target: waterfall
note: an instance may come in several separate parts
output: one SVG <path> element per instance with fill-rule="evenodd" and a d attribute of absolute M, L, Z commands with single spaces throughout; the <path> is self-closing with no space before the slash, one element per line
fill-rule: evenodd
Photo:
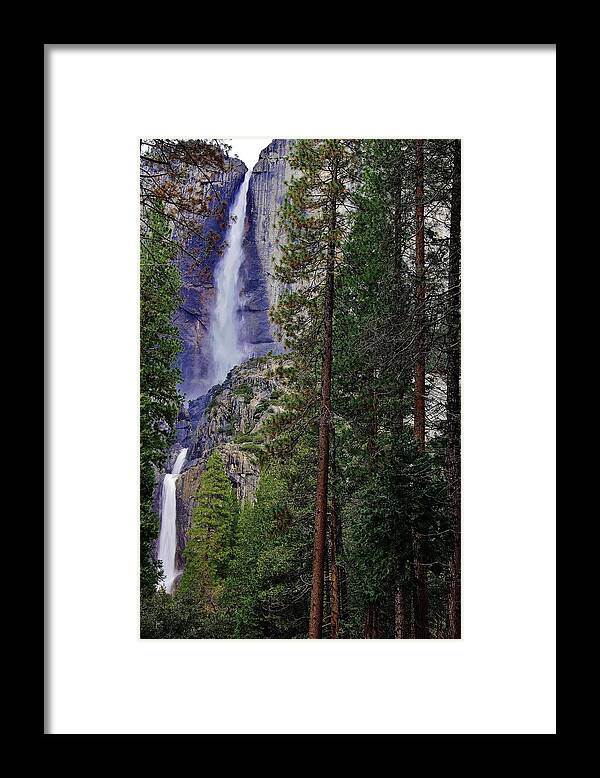
<path fill-rule="evenodd" d="M 171 593 L 175 579 L 178 573 L 176 566 L 177 533 L 176 526 L 176 480 L 183 466 L 187 453 L 187 449 L 182 449 L 178 455 L 171 473 L 165 474 L 162 486 L 161 515 L 161 524 L 157 557 L 162 561 L 165 579 L 160 585 L 164 587 L 167 593 Z"/>
<path fill-rule="evenodd" d="M 243 260 L 242 244 L 244 233 L 247 194 L 251 172 L 248 170 L 234 200 L 231 210 L 232 222 L 226 236 L 227 247 L 221 260 L 216 267 L 214 275 L 215 301 L 210 323 L 211 371 L 209 387 L 222 382 L 231 368 L 243 362 L 246 355 L 238 334 L 239 284 L 239 271 Z M 184 448 L 179 452 L 171 473 L 166 473 L 163 478 L 160 514 L 161 522 L 157 556 L 162 562 L 165 578 L 161 585 L 170 595 L 180 571 L 176 567 L 177 536 L 176 519 L 176 480 L 184 464 L 188 449 Z"/>
<path fill-rule="evenodd" d="M 249 169 L 238 192 L 232 208 L 233 219 L 226 238 L 228 244 L 223 257 L 216 269 L 214 277 L 215 294 L 216 294 L 211 323 L 212 369 L 212 385 L 222 382 L 231 368 L 241 363 L 246 357 L 238 336 L 237 312 L 239 307 L 239 272 L 243 257 L 242 246 L 246 208 L 246 198 L 251 173 Z"/>

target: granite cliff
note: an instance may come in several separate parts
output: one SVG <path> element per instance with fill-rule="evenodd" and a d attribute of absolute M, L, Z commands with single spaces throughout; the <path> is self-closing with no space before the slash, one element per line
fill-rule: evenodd
<path fill-rule="evenodd" d="M 269 318 L 269 309 L 276 304 L 283 289 L 274 274 L 274 266 L 280 255 L 280 242 L 282 231 L 279 214 L 286 192 L 286 184 L 293 173 L 287 160 L 293 141 L 289 140 L 274 139 L 261 153 L 251 175 L 248 193 L 245 236 L 243 244 L 244 258 L 240 272 L 240 293 L 244 330 L 248 353 L 258 355 L 282 350 Z"/>

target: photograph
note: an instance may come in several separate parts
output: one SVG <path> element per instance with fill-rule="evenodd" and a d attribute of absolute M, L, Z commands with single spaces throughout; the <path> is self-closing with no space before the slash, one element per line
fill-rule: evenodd
<path fill-rule="evenodd" d="M 70 735 L 556 735 L 556 78 L 557 44 L 208 44 L 44 44 L 45 393 L 44 640 L 44 734 Z M 540 389 L 528 400 L 523 383 Z"/>
<path fill-rule="evenodd" d="M 187 139 L 145 138 L 140 140 L 140 630 L 141 638 L 360 639 L 459 639 L 461 635 L 461 406 L 460 383 L 461 139 L 230 138 Z"/>

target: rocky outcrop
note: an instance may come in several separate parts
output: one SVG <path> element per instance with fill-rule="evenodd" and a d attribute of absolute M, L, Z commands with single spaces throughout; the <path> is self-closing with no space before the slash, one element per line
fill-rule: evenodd
<path fill-rule="evenodd" d="M 178 424 L 179 442 L 173 453 L 173 457 L 182 448 L 189 448 L 186 462 L 177 483 L 177 509 L 178 565 L 182 565 L 181 552 L 185 546 L 195 504 L 194 500 L 207 459 L 216 449 L 223 458 L 224 467 L 240 502 L 254 501 L 260 475 L 260 467 L 266 453 L 264 427 L 270 417 L 282 410 L 281 399 L 285 389 L 280 377 L 281 357 L 266 356 L 252 359 L 233 369 L 222 384 L 215 387 L 204 397 L 192 402 L 181 411 Z"/>
<path fill-rule="evenodd" d="M 261 153 L 251 175 L 248 192 L 246 218 L 246 230 L 243 244 L 244 258 L 240 271 L 240 298 L 246 347 L 249 354 L 262 355 L 272 351 L 277 354 L 281 349 L 277 335 L 274 331 L 269 316 L 269 309 L 277 303 L 283 288 L 274 275 L 274 266 L 280 255 L 280 239 L 282 235 L 280 220 L 280 211 L 292 172 L 287 159 L 294 140 L 274 139 Z"/>

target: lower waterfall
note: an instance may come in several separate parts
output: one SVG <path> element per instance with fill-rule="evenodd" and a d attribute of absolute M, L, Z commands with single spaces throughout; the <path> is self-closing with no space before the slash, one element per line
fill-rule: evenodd
<path fill-rule="evenodd" d="M 172 472 L 165 474 L 162 486 L 161 514 L 161 523 L 157 557 L 162 563 L 165 576 L 164 581 L 159 584 L 159 588 L 164 587 L 167 593 L 171 593 L 178 572 L 176 565 L 177 532 L 176 523 L 176 480 L 184 464 L 188 449 L 184 448 L 180 451 L 174 464 Z"/>

